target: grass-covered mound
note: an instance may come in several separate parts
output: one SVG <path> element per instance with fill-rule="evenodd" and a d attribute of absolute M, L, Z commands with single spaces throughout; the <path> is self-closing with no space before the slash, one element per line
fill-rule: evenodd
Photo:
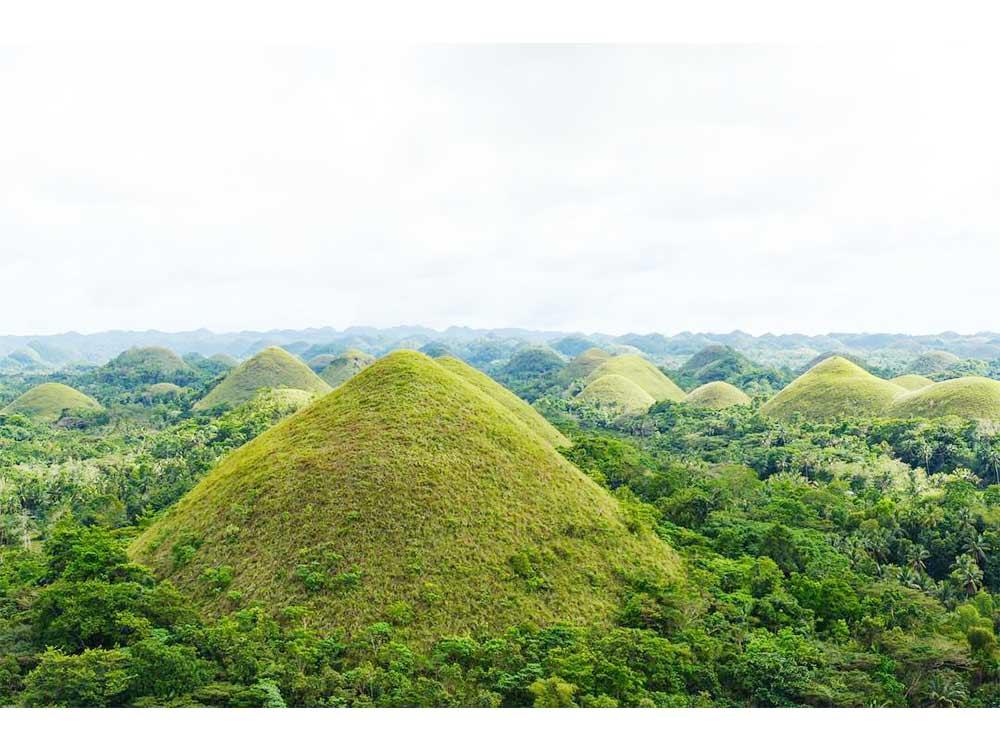
<path fill-rule="evenodd" d="M 613 357 L 604 362 L 591 373 L 588 380 L 592 382 L 607 375 L 619 375 L 633 382 L 648 394 L 656 401 L 682 401 L 686 394 L 671 380 L 652 364 L 639 355 L 626 354 Z"/>
<path fill-rule="evenodd" d="M 331 387 L 337 387 L 375 362 L 376 358 L 372 355 L 357 349 L 349 349 L 331 360 L 320 373 L 320 377 Z"/>
<path fill-rule="evenodd" d="M 329 392 L 331 388 L 302 361 L 280 348 L 270 347 L 234 368 L 220 383 L 194 406 L 199 410 L 207 410 L 222 406 L 233 407 L 249 401 L 263 388 L 288 388 L 302 390 L 319 395 Z"/>
<path fill-rule="evenodd" d="M 239 364 L 239 360 L 229 354 L 223 353 L 218 353 L 209 357 L 210 360 L 228 369 L 236 368 Z"/>
<path fill-rule="evenodd" d="M 700 386 L 686 395 L 685 402 L 702 408 L 719 410 L 739 405 L 746 405 L 751 403 L 750 397 L 742 391 L 731 384 L 721 381 L 715 381 Z"/>
<path fill-rule="evenodd" d="M 907 392 L 901 387 L 872 375 L 857 365 L 840 356 L 833 356 L 824 360 L 784 388 L 762 407 L 761 414 L 778 419 L 788 418 L 797 413 L 810 420 L 817 421 L 856 416 L 875 416 L 885 414 L 897 395 Z"/>
<path fill-rule="evenodd" d="M 1000 421 L 1000 382 L 985 377 L 970 376 L 945 381 L 926 386 L 920 389 L 902 394 L 895 400 L 888 415 L 899 418 L 932 418 L 954 416 L 969 419 L 979 419 Z"/>
<path fill-rule="evenodd" d="M 58 421 L 64 411 L 97 411 L 103 408 L 96 400 L 67 385 L 56 383 L 46 383 L 35 387 L 21 395 L 5 407 L 0 413 L 7 414 L 20 414 L 34 420 L 52 422 Z"/>
<path fill-rule="evenodd" d="M 234 598 L 260 602 L 275 613 L 290 605 L 306 605 L 316 625 L 343 628 L 349 635 L 377 622 L 393 622 L 401 639 L 423 644 L 442 636 L 497 632 L 515 623 L 601 625 L 614 619 L 626 576 L 641 569 L 664 579 L 679 574 L 675 556 L 663 542 L 637 525 L 629 529 L 617 502 L 529 429 L 504 406 L 440 364 L 416 352 L 393 352 L 333 392 L 231 454 L 184 498 L 134 541 L 130 552 L 194 596 L 207 612 L 226 611 Z"/>
<path fill-rule="evenodd" d="M 948 370 L 951 367 L 961 362 L 961 358 L 956 355 L 946 351 L 930 351 L 921 355 L 912 362 L 908 368 L 911 373 L 922 375 L 931 375 Z"/>
<path fill-rule="evenodd" d="M 440 365 L 460 377 L 486 395 L 494 399 L 509 410 L 537 435 L 556 447 L 568 446 L 571 442 L 530 405 L 480 371 L 454 357 L 446 356 L 436 360 Z"/>
<path fill-rule="evenodd" d="M 612 356 L 602 349 L 592 347 L 582 352 L 576 356 L 567 364 L 559 375 L 559 381 L 564 385 L 568 385 L 576 381 L 586 380 L 592 372 Z"/>
<path fill-rule="evenodd" d="M 101 379 L 110 382 L 116 381 L 124 383 L 141 382 L 150 383 L 183 381 L 194 374 L 193 368 L 174 352 L 164 347 L 140 347 L 126 350 L 101 368 Z"/>
<path fill-rule="evenodd" d="M 631 380 L 620 375 L 610 374 L 596 379 L 589 383 L 574 399 L 578 403 L 594 407 L 611 414 L 624 415 L 635 415 L 645 413 L 657 401 Z"/>
<path fill-rule="evenodd" d="M 869 367 L 868 363 L 861 357 L 850 353 L 839 351 L 826 351 L 815 356 L 801 368 L 800 372 L 803 373 L 807 372 L 823 362 L 832 358 L 840 358 L 848 361 L 867 371 Z"/>
<path fill-rule="evenodd" d="M 908 391 L 914 391 L 934 383 L 934 381 L 924 376 L 913 374 L 904 374 L 890 379 L 889 382 L 896 384 Z"/>

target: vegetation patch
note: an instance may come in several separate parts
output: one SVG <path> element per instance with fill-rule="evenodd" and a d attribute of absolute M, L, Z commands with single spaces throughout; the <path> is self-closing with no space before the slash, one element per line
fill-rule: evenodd
<path fill-rule="evenodd" d="M 209 410 L 221 407 L 231 408 L 250 401 L 263 389 L 274 389 L 281 388 L 307 392 L 316 395 L 323 395 L 331 390 L 330 386 L 316 375 L 305 363 L 280 348 L 272 347 L 261 352 L 232 370 L 224 379 L 203 398 L 194 405 L 196 410 Z"/>
<path fill-rule="evenodd" d="M 57 422 L 65 412 L 101 411 L 103 407 L 94 399 L 67 385 L 56 383 L 45 383 L 29 390 L 7 405 L 0 413 L 5 414 L 19 414 L 41 422 Z"/>

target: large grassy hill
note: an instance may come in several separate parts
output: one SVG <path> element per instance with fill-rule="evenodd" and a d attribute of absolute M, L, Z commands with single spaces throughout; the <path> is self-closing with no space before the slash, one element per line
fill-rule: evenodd
<path fill-rule="evenodd" d="M 644 413 L 655 403 L 655 399 L 630 379 L 616 374 L 609 374 L 598 378 L 589 383 L 574 399 L 578 403 L 598 408 L 611 414 L 631 416 Z"/>
<path fill-rule="evenodd" d="M 480 371 L 454 357 L 447 356 L 437 359 L 438 364 L 460 377 L 486 395 L 494 399 L 509 410 L 537 435 L 556 447 L 564 447 L 570 444 L 569 440 L 530 405 Z"/>
<path fill-rule="evenodd" d="M 613 357 L 602 363 L 590 374 L 587 381 L 592 382 L 607 375 L 619 375 L 633 382 L 647 393 L 656 401 L 682 401 L 686 394 L 656 367 L 639 355 L 627 354 Z"/>
<path fill-rule="evenodd" d="M 233 453 L 131 545 L 132 555 L 192 594 L 207 612 L 226 611 L 236 595 L 277 612 L 290 605 L 308 605 L 315 623 L 353 633 L 376 622 L 393 622 L 400 638 L 421 644 L 442 636 L 495 632 L 516 623 L 598 625 L 613 622 L 626 576 L 641 570 L 665 579 L 679 574 L 674 553 L 650 532 L 628 529 L 618 504 L 503 405 L 446 367 L 417 352 L 394 352 L 342 386 Z"/>
<path fill-rule="evenodd" d="M 34 420 L 53 422 L 59 419 L 64 410 L 81 411 L 102 410 L 101 405 L 92 398 L 69 386 L 57 383 L 45 383 L 31 389 L 20 396 L 0 411 L 4 414 L 20 414 Z"/>
<path fill-rule="evenodd" d="M 889 411 L 889 415 L 898 418 L 930 418 L 954 416 L 970 419 L 985 419 L 1000 422 L 1000 382 L 982 377 L 963 377 L 937 383 L 903 394 L 896 399 Z"/>
<path fill-rule="evenodd" d="M 841 356 L 832 356 L 822 361 L 788 385 L 765 404 L 761 410 L 764 415 L 780 419 L 787 418 L 797 413 L 810 420 L 818 421 L 855 416 L 876 416 L 886 413 L 895 398 L 906 391 L 901 387 L 872 375 L 857 365 Z"/>
<path fill-rule="evenodd" d="M 705 409 L 724 409 L 733 406 L 751 404 L 751 399 L 743 391 L 728 383 L 721 381 L 715 381 L 700 386 L 686 395 L 685 402 Z"/>
<path fill-rule="evenodd" d="M 249 401 L 263 388 L 287 388 L 301 390 L 320 395 L 330 392 L 331 387 L 318 376 L 302 361 L 280 348 L 271 346 L 233 369 L 220 383 L 195 405 L 195 409 L 206 410 L 222 406 L 233 407 Z"/>
<path fill-rule="evenodd" d="M 334 357 L 323 369 L 320 373 L 320 377 L 334 389 L 375 362 L 376 358 L 372 355 L 357 349 L 350 349 Z"/>

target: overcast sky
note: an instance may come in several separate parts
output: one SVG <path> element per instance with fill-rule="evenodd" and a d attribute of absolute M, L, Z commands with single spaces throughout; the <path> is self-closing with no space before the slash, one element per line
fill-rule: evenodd
<path fill-rule="evenodd" d="M 59 48 L 0 49 L 0 334 L 149 328 L 226 330 L 392 324 L 507 326 L 593 331 L 881 331 L 922 332 L 1000 330 L 1000 111 L 996 55 L 969 49 L 539 47 L 309 50 L 270 48 Z"/>

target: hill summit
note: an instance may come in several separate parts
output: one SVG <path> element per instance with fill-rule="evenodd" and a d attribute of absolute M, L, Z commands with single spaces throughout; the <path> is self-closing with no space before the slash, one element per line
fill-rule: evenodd
<path fill-rule="evenodd" d="M 836 355 L 825 359 L 797 378 L 767 402 L 761 409 L 761 414 L 779 419 L 787 418 L 797 413 L 808 419 L 815 420 L 836 419 L 855 416 L 877 416 L 885 413 L 898 395 L 906 392 L 904 388 L 874 376 L 844 357 Z"/>
<path fill-rule="evenodd" d="M 21 414 L 31 419 L 42 421 L 56 422 L 66 410 L 77 411 L 94 411 L 104 409 L 96 400 L 69 386 L 58 383 L 45 383 L 31 389 L 20 396 L 0 411 L 4 414 Z"/>
<path fill-rule="evenodd" d="M 639 571 L 668 580 L 679 573 L 674 553 L 650 532 L 628 529 L 618 502 L 590 480 L 500 402 L 439 363 L 417 352 L 399 351 L 386 356 L 331 393 L 267 431 L 223 460 L 200 484 L 133 542 L 132 554 L 192 594 L 208 612 L 228 608 L 228 596 L 212 583 L 212 572 L 227 568 L 233 579 L 228 589 L 275 611 L 292 604 L 308 605 L 319 623 L 354 633 L 376 622 L 391 622 L 405 640 L 424 643 L 442 636 L 494 632 L 517 623 L 592 625 L 611 622 L 619 605 L 624 577 Z"/>
<path fill-rule="evenodd" d="M 136 347 L 124 351 L 101 368 L 98 372 L 104 380 L 113 381 L 122 380 L 146 383 L 169 382 L 179 382 L 194 374 L 193 368 L 174 352 L 164 347 Z"/>
<path fill-rule="evenodd" d="M 250 400 L 263 388 L 285 388 L 305 391 L 318 395 L 328 393 L 332 388 L 318 376 L 303 362 L 279 347 L 269 347 L 230 371 L 222 381 L 194 406 L 199 410 L 211 409 L 221 406 L 234 407 Z"/>
<path fill-rule="evenodd" d="M 1000 382 L 984 377 L 968 376 L 931 384 L 919 389 L 902 394 L 894 402 L 889 412 L 890 416 L 901 418 L 932 418 L 954 416 L 966 419 L 975 419 L 1000 421 Z"/>
<path fill-rule="evenodd" d="M 700 408 L 719 410 L 739 405 L 746 405 L 751 403 L 751 398 L 738 388 L 726 382 L 720 381 L 715 381 L 700 386 L 689 393 L 685 399 L 685 403 L 692 404 Z"/>
<path fill-rule="evenodd" d="M 334 356 L 327 362 L 320 373 L 320 377 L 331 387 L 336 388 L 359 372 L 375 362 L 377 357 L 357 349 L 349 349 L 341 354 Z"/>

